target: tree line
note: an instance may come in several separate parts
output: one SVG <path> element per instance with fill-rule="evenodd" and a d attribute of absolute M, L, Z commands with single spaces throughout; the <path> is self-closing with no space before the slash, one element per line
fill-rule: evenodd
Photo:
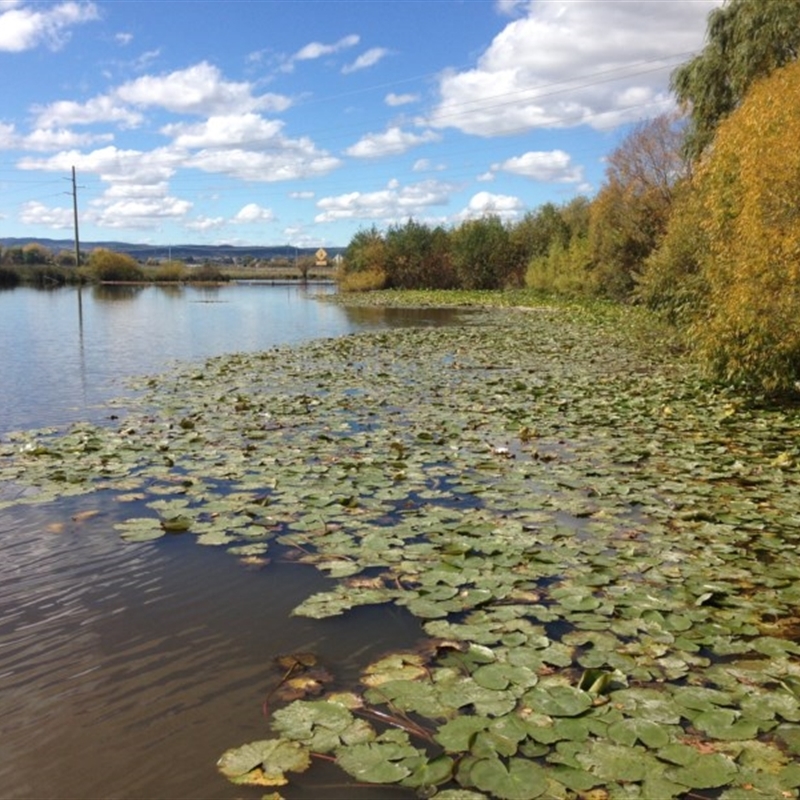
<path fill-rule="evenodd" d="M 356 234 L 347 248 L 339 285 L 346 289 L 401 288 L 447 288 L 492 289 L 522 285 L 547 293 L 573 297 L 597 297 L 642 304 L 660 312 L 683 330 L 688 344 L 716 378 L 770 392 L 797 391 L 800 377 L 800 3 L 782 0 L 730 0 L 709 15 L 704 49 L 674 72 L 670 83 L 681 111 L 637 124 L 608 157 L 604 182 L 592 200 L 582 196 L 562 205 L 545 204 L 512 224 L 493 216 L 467 221 L 454 228 L 430 227 L 412 220 L 382 232 L 374 227 Z"/>

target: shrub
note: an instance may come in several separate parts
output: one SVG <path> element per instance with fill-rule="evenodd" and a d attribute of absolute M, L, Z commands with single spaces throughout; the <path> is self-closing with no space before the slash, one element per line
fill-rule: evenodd
<path fill-rule="evenodd" d="M 386 288 L 387 278 L 386 274 L 380 269 L 372 269 L 348 273 L 344 272 L 337 276 L 337 284 L 340 291 L 347 292 L 356 292 L 380 290 Z"/>
<path fill-rule="evenodd" d="M 151 279 L 156 282 L 181 282 L 185 280 L 187 271 L 183 262 L 179 261 L 167 261 L 157 265 L 151 275 Z"/>
<path fill-rule="evenodd" d="M 210 263 L 206 263 L 194 269 L 187 273 L 187 280 L 191 282 L 199 282 L 216 283 L 227 282 L 229 279 L 218 267 Z"/>
<path fill-rule="evenodd" d="M 144 272 L 135 259 L 128 255 L 105 249 L 97 249 L 90 254 L 87 266 L 95 279 L 104 282 L 139 282 L 145 279 Z"/>

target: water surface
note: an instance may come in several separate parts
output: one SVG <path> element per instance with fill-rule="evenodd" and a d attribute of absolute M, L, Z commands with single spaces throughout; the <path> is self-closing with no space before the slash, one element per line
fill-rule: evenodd
<path fill-rule="evenodd" d="M 278 548 L 270 549 L 271 563 L 260 568 L 247 567 L 219 548 L 197 546 L 191 536 L 172 536 L 147 544 L 123 544 L 113 526 L 124 512 L 110 496 L 99 494 L 38 506 L 15 507 L 0 514 L 0 796 L 19 800 L 118 798 L 261 798 L 264 789 L 236 789 L 216 773 L 215 761 L 226 748 L 270 735 L 261 704 L 275 680 L 275 656 L 313 650 L 345 687 L 371 657 L 418 639 L 419 623 L 400 609 L 360 609 L 341 618 L 318 621 L 290 617 L 291 610 L 307 596 L 328 586 L 328 580 L 313 568 L 285 562 Z M 454 312 L 351 309 L 318 300 L 299 286 L 234 285 L 217 288 L 107 287 L 45 291 L 24 288 L 0 292 L 0 436 L 12 430 L 66 425 L 75 420 L 107 421 L 124 411 L 108 401 L 125 393 L 128 377 L 164 371 L 174 362 L 401 325 L 449 323 L 458 318 Z M 315 768 L 282 793 L 303 800 L 354 800 L 350 780 L 333 768 Z M 372 789 L 364 799 L 405 796 L 396 789 Z M 0 498 L 16 490 L 0 486 Z"/>

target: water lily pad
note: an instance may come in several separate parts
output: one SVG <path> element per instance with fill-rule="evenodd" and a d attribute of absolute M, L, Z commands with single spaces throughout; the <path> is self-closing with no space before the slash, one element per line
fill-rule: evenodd
<path fill-rule="evenodd" d="M 528 760 L 513 758 L 505 762 L 498 758 L 484 758 L 473 763 L 469 772 L 470 779 L 477 788 L 503 800 L 532 800 L 544 794 L 548 787 L 547 773 L 542 767 Z"/>
<path fill-rule="evenodd" d="M 571 686 L 544 686 L 540 685 L 531 690 L 524 695 L 524 702 L 537 713 L 558 717 L 573 717 L 583 713 L 592 706 L 593 700 L 589 693 Z"/>

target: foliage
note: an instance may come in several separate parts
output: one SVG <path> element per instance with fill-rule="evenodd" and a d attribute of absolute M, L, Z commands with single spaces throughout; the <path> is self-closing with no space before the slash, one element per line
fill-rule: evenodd
<path fill-rule="evenodd" d="M 220 268 L 211 263 L 207 262 L 198 267 L 194 268 L 187 272 L 187 280 L 193 282 L 219 283 L 229 281 L 228 277 L 223 272 Z"/>
<path fill-rule="evenodd" d="M 344 274 L 363 272 L 386 272 L 386 248 L 384 238 L 378 229 L 373 225 L 370 229 L 358 231 L 351 240 L 344 254 L 343 268 Z"/>
<path fill-rule="evenodd" d="M 449 233 L 442 227 L 432 228 L 410 219 L 402 226 L 391 226 L 384 237 L 385 247 L 385 263 L 384 267 L 387 278 L 387 287 L 404 289 L 413 288 L 449 288 L 455 285 L 456 281 L 454 272 L 451 266 L 451 255 L 449 249 Z"/>
<path fill-rule="evenodd" d="M 50 250 L 42 245 L 37 243 L 30 243 L 22 246 L 23 260 L 24 264 L 32 265 L 49 264 L 53 262 L 53 256 Z"/>
<path fill-rule="evenodd" d="M 711 155 L 698 172 L 698 188 L 702 198 L 702 225 L 709 249 L 704 275 L 708 285 L 708 305 L 692 329 L 692 337 L 699 353 L 719 378 L 752 382 L 769 391 L 790 390 L 800 378 L 800 164 L 800 74 L 800 63 L 795 62 L 754 85 L 743 104 L 719 126 Z"/>
<path fill-rule="evenodd" d="M 110 282 L 132 282 L 144 280 L 144 272 L 135 259 L 128 255 L 106 249 L 100 248 L 93 251 L 89 256 L 87 266 L 96 280 Z"/>
<path fill-rule="evenodd" d="M 384 271 L 377 269 L 367 269 L 355 272 L 348 272 L 343 270 L 337 277 L 337 283 L 339 291 L 347 293 L 354 292 L 366 292 L 384 289 L 386 287 L 387 277 Z"/>
<path fill-rule="evenodd" d="M 591 253 L 588 239 L 585 235 L 574 238 L 567 246 L 559 243 L 551 247 L 547 254 L 533 259 L 530 263 L 526 274 L 525 285 L 531 289 L 547 293 L 553 293 L 567 297 L 589 297 L 599 293 L 595 284 L 595 276 L 591 269 Z"/>
<path fill-rule="evenodd" d="M 185 280 L 187 275 L 187 268 L 183 262 L 173 260 L 160 263 L 149 275 L 150 279 L 156 282 L 181 282 Z"/>
<path fill-rule="evenodd" d="M 591 205 L 589 235 L 595 283 L 601 293 L 615 299 L 626 299 L 632 291 L 636 275 L 665 232 L 673 198 L 675 184 L 687 173 L 687 167 L 680 153 L 682 137 L 679 121 L 673 115 L 661 115 L 655 119 L 636 125 L 609 157 L 605 183 Z"/>
<path fill-rule="evenodd" d="M 552 203 L 545 203 L 535 211 L 527 213 L 521 221 L 513 226 L 510 233 L 512 243 L 519 248 L 522 257 L 527 264 L 532 259 L 546 257 L 552 248 L 559 247 L 563 248 L 568 245 L 571 237 L 570 227 L 564 217 L 563 210 Z"/>
<path fill-rule="evenodd" d="M 636 276 L 636 286 L 633 293 L 634 299 L 663 314 L 671 323 L 683 325 L 690 323 L 707 303 L 707 286 L 704 274 L 704 265 L 708 257 L 708 239 L 703 224 L 703 203 L 698 183 L 686 180 L 679 191 L 671 213 L 666 232 L 655 251 L 645 261 L 643 271 Z"/>
<path fill-rule="evenodd" d="M 507 228 L 498 216 L 492 215 L 479 219 L 467 221 L 451 233 L 451 258 L 461 287 L 467 289 L 499 289 L 508 286 L 517 286 L 522 284 L 525 264 L 524 256 L 519 247 L 512 239 Z"/>
<path fill-rule="evenodd" d="M 685 153 L 694 160 L 711 144 L 716 129 L 720 122 L 740 104 L 754 81 L 797 59 L 800 48 L 800 4 L 794 0 L 730 0 L 709 14 L 706 45 L 700 53 L 675 71 L 672 77 L 672 87 L 679 101 L 690 113 L 690 125 L 685 144 Z"/>

